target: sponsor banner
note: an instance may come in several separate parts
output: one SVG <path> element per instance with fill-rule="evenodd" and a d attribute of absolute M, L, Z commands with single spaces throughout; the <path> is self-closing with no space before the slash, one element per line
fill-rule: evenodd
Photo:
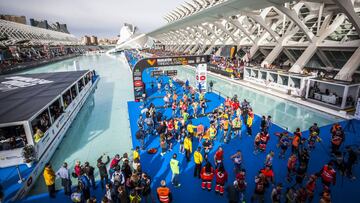
<path fill-rule="evenodd" d="M 196 70 L 195 74 L 196 80 L 196 88 L 198 88 L 200 83 L 201 87 L 201 89 L 206 91 L 207 85 L 207 64 L 200 64 L 196 66 Z"/>
<path fill-rule="evenodd" d="M 157 62 L 157 59 L 148 59 L 147 61 L 148 65 L 152 67 L 156 66 Z"/>
<path fill-rule="evenodd" d="M 164 74 L 171 77 L 172 76 L 176 76 L 177 74 L 177 70 L 168 70 L 164 71 L 166 73 Z"/>
<path fill-rule="evenodd" d="M 140 80 L 136 80 L 138 81 L 134 81 L 134 87 L 142 87 L 143 86 L 143 82 Z"/>
<path fill-rule="evenodd" d="M 162 70 L 155 70 L 157 71 L 152 71 L 151 74 L 152 77 L 156 77 L 161 76 L 164 74 Z"/>
<path fill-rule="evenodd" d="M 135 76 L 141 77 L 142 75 L 141 71 L 137 69 L 136 69 L 133 74 Z"/>
<path fill-rule="evenodd" d="M 137 76 L 136 77 L 135 76 L 133 80 L 135 81 L 138 80 L 142 80 L 142 78 Z"/>
<path fill-rule="evenodd" d="M 9 77 L 5 77 L 6 81 L 1 82 L 0 85 L 0 91 L 3 92 L 4 92 L 16 89 L 21 88 L 38 85 L 52 83 L 53 81 L 43 79 L 27 77 L 19 76 L 13 76 Z"/>
<path fill-rule="evenodd" d="M 160 58 L 156 59 L 156 62 L 150 67 L 159 66 L 165 66 L 184 65 L 189 65 L 201 63 L 207 63 L 208 61 L 207 56 L 189 56 L 185 57 L 178 57 Z M 151 65 L 149 62 L 149 58 L 148 60 L 148 64 Z"/>
<path fill-rule="evenodd" d="M 237 46 L 234 46 L 230 48 L 230 58 L 233 59 L 234 58 L 237 51 Z"/>

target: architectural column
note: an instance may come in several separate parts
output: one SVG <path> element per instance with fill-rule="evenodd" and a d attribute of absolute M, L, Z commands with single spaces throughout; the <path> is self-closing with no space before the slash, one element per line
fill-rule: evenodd
<path fill-rule="evenodd" d="M 350 81 L 352 80 L 352 76 L 355 72 L 360 66 L 360 47 L 356 49 L 356 50 L 350 58 L 346 63 L 341 69 L 335 77 L 335 79 L 342 80 Z"/>
<path fill-rule="evenodd" d="M 360 36 L 360 19 L 358 15 L 355 11 L 354 4 L 354 0 L 333 0 L 333 1 L 346 15 L 349 20 L 353 25 L 356 29 L 357 32 Z"/>
<path fill-rule="evenodd" d="M 290 18 L 305 34 L 310 42 L 313 42 L 314 34 L 310 31 L 302 20 L 300 20 L 297 14 L 294 10 L 291 10 L 281 5 L 276 5 L 276 9 L 275 10 L 277 9 L 284 14 Z"/>
<path fill-rule="evenodd" d="M 283 35 L 278 41 L 276 45 L 266 58 L 264 60 L 261 64 L 261 67 L 264 67 L 269 65 L 273 63 L 276 58 L 280 55 L 283 50 L 284 46 L 283 45 L 295 34 L 299 31 L 299 29 L 298 27 L 294 27 L 290 32 Z"/>
<path fill-rule="evenodd" d="M 240 44 L 240 43 L 233 34 L 234 33 L 229 32 L 225 27 L 225 26 L 218 22 L 215 22 L 215 25 L 224 32 L 229 35 L 229 36 L 234 42 L 235 43 Z"/>
<path fill-rule="evenodd" d="M 194 54 L 195 50 L 196 52 L 199 47 L 201 45 L 198 43 L 190 50 L 190 54 Z"/>
<path fill-rule="evenodd" d="M 211 45 L 213 40 L 208 36 L 204 34 L 202 30 L 198 27 L 197 26 L 193 27 L 195 31 L 201 35 L 203 39 L 203 43 L 201 48 L 198 50 L 203 52 L 207 45 L 207 41 L 208 42 L 210 43 L 210 47 Z"/>
<path fill-rule="evenodd" d="M 345 86 L 345 87 L 342 97 L 341 107 L 339 108 L 344 109 L 345 108 L 347 97 L 349 89 L 349 86 Z"/>
<path fill-rule="evenodd" d="M 337 17 L 330 26 L 325 25 L 323 26 L 327 26 L 326 29 L 320 29 L 323 30 L 319 37 L 314 37 L 313 41 L 310 44 L 305 50 L 295 63 L 291 68 L 289 71 L 292 72 L 296 73 L 300 73 L 304 67 L 309 61 L 315 53 L 316 53 L 318 44 L 322 42 L 325 38 L 335 31 L 344 21 L 345 19 L 345 15 L 341 14 L 337 16 Z"/>

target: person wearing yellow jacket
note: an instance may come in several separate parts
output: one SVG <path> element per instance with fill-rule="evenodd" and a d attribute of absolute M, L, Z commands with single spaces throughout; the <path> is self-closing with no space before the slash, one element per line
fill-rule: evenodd
<path fill-rule="evenodd" d="M 191 137 L 189 134 L 186 138 L 185 136 L 184 143 L 184 148 L 186 152 L 186 157 L 188 163 L 190 160 L 190 155 L 192 152 L 192 144 Z"/>
<path fill-rule="evenodd" d="M 50 163 L 46 163 L 45 168 L 43 174 L 43 178 L 44 176 L 45 183 L 48 188 L 49 195 L 51 198 L 55 198 L 55 180 L 56 176 L 54 171 L 51 166 Z"/>
<path fill-rule="evenodd" d="M 138 159 L 140 160 L 140 154 L 139 153 L 140 149 L 138 145 L 133 152 L 133 160 Z"/>
<path fill-rule="evenodd" d="M 198 146 L 197 151 L 195 151 L 193 156 L 194 158 L 195 165 L 194 170 L 194 177 L 198 177 L 200 180 L 201 176 L 200 178 L 201 169 L 203 158 L 202 154 L 201 153 L 201 147 L 199 147 Z"/>
<path fill-rule="evenodd" d="M 190 121 L 188 125 L 187 124 L 187 129 L 188 133 L 192 136 L 194 136 L 194 129 L 198 126 L 193 125 L 191 121 Z"/>
<path fill-rule="evenodd" d="M 44 135 L 44 134 L 39 128 L 35 127 L 36 131 L 36 133 L 34 135 L 34 139 L 35 143 L 38 143 Z"/>
<path fill-rule="evenodd" d="M 249 110 L 246 123 L 247 127 L 247 134 L 250 136 L 252 136 L 252 127 L 254 116 L 253 112 L 250 110 Z"/>

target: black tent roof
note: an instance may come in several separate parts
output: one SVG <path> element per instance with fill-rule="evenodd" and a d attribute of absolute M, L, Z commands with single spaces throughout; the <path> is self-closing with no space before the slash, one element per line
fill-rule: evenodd
<path fill-rule="evenodd" d="M 81 71 L 58 72 L 50 73 L 26 74 L 0 76 L 0 124 L 28 120 L 50 102 L 57 97 L 72 84 L 85 74 L 89 70 L 85 70 Z"/>

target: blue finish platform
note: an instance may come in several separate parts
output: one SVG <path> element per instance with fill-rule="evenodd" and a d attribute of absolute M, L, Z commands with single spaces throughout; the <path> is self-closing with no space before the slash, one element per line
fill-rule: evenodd
<path fill-rule="evenodd" d="M 146 149 L 153 148 L 158 148 L 157 154 L 148 154 L 145 150 L 141 152 L 141 163 L 143 170 L 151 176 L 152 180 L 152 195 L 156 200 L 156 189 L 160 184 L 161 179 L 165 179 L 173 194 L 173 202 L 205 202 L 209 203 L 222 202 L 228 202 L 226 195 L 222 196 L 216 195 L 214 191 L 215 179 L 213 182 L 213 190 L 210 192 L 201 190 L 201 180 L 193 177 L 194 164 L 193 160 L 187 163 L 183 154 L 179 153 L 179 144 L 174 142 L 173 150 L 168 152 L 163 156 L 160 155 L 159 137 L 149 135 L 146 140 Z M 290 154 L 290 148 L 286 154 L 286 159 L 281 159 L 277 158 L 280 150 L 276 146 L 278 139 L 274 133 L 286 131 L 275 124 L 270 127 L 270 139 L 266 152 L 255 155 L 253 152 L 254 135 L 260 131 L 260 117 L 256 114 L 253 125 L 253 136 L 249 138 L 246 134 L 246 127 L 242 126 L 242 139 L 237 138 L 231 141 L 227 144 L 222 143 L 217 140 L 209 156 L 209 160 L 214 164 L 212 158 L 218 146 L 222 146 L 224 150 L 224 160 L 225 168 L 229 174 L 229 178 L 227 184 L 231 184 L 235 178 L 233 171 L 233 164 L 230 156 L 238 150 L 242 150 L 243 160 L 243 165 L 246 170 L 247 189 L 245 194 L 246 202 L 250 202 L 250 198 L 254 191 L 255 186 L 254 179 L 259 170 L 263 168 L 266 154 L 272 149 L 275 153 L 275 157 L 273 163 L 273 168 L 275 175 L 275 183 L 282 182 L 284 186 L 282 193 L 284 194 L 287 187 L 294 185 L 294 180 L 291 184 L 286 182 L 287 164 L 287 159 Z M 330 126 L 323 126 L 319 137 L 323 138 L 321 143 L 316 143 L 316 147 L 311 153 L 309 165 L 307 173 L 309 175 L 316 173 L 331 159 L 330 152 Z M 360 186 L 360 180 L 352 181 L 345 177 L 342 177 L 338 171 L 337 176 L 337 184 L 331 187 L 332 202 L 344 202 L 345 197 L 350 202 L 360 202 L 360 196 L 358 193 Z M 135 135 L 138 129 L 136 122 L 142 110 L 142 103 L 129 101 L 128 108 L 133 147 L 140 146 L 140 143 L 136 140 Z M 346 139 L 342 147 L 349 145 L 360 145 L 360 132 L 355 132 L 360 130 L 360 121 L 354 119 L 349 127 L 349 121 L 345 121 L 340 123 L 346 130 Z M 157 106 L 164 106 L 163 97 L 166 91 L 157 92 L 155 83 L 153 90 L 150 84 L 155 80 L 145 71 L 143 76 L 147 89 L 147 93 L 150 98 L 148 104 L 153 103 Z M 171 176 L 171 172 L 169 162 L 173 153 L 177 153 L 180 164 L 180 179 L 181 187 L 175 188 L 170 184 Z M 51 199 L 45 194 L 30 197 L 21 202 L 70 202 L 69 198 L 63 195 L 63 191 L 60 191 L 56 199 Z M 214 93 L 207 93 L 205 97 L 209 100 L 207 112 L 211 111 L 222 103 L 225 100 Z M 208 128 L 210 120 L 206 117 L 196 118 L 191 120 L 194 125 L 202 124 Z M 318 179 L 315 194 L 314 202 L 319 202 L 319 195 L 322 191 L 322 185 L 320 179 Z M 171 117 L 171 108 L 158 108 L 167 118 Z M 105 192 L 98 189 L 92 192 L 100 201 Z M 265 191 L 266 202 L 270 202 L 270 196 L 272 185 Z M 356 177 L 360 174 L 360 169 L 359 165 L 355 165 L 353 172 Z M 175 83 L 179 95 L 182 96 L 182 89 L 179 85 Z M 308 138 L 309 132 L 305 128 L 303 132 L 303 137 Z M 195 138 L 193 144 L 193 152 L 199 144 Z M 161 79 L 166 83 L 169 80 L 165 77 Z M 306 184 L 307 178 L 304 181 Z M 245 98 L 238 98 L 241 100 Z"/>

